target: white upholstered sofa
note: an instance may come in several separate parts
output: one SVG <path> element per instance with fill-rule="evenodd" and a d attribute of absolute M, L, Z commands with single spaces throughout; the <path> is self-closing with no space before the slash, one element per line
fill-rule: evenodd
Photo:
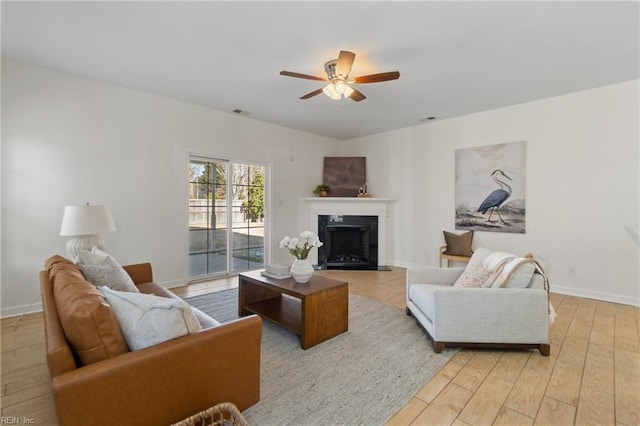
<path fill-rule="evenodd" d="M 503 263 L 500 277 L 493 276 L 480 287 L 461 287 L 459 280 L 468 283 L 466 279 L 482 270 L 487 273 L 487 262 L 506 253 L 500 253 L 484 248 L 477 248 L 466 267 L 440 268 L 436 267 L 408 268 L 406 276 L 406 312 L 415 318 L 432 339 L 434 351 L 438 354 L 447 346 L 510 348 L 536 348 L 545 356 L 549 356 L 550 348 L 548 337 L 550 305 L 548 299 L 548 288 L 543 275 L 537 271 L 532 263 L 508 270 Z"/>

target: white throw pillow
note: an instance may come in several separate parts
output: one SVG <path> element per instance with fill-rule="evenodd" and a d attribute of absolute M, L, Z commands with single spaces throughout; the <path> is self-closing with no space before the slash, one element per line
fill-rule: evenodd
<path fill-rule="evenodd" d="M 90 265 L 99 265 L 103 264 L 106 258 L 111 257 L 109 254 L 99 249 L 98 247 L 94 246 L 91 251 L 85 250 L 80 250 L 78 254 L 77 264 Z"/>
<path fill-rule="evenodd" d="M 175 338 L 200 331 L 201 327 L 190 306 L 181 299 L 166 298 L 149 294 L 115 291 L 107 287 L 100 287 L 100 291 L 104 294 L 113 310 L 130 350 L 139 350 Z"/>
<path fill-rule="evenodd" d="M 78 265 L 87 279 L 89 281 L 98 287 L 105 286 L 118 291 L 126 291 L 138 293 L 139 290 L 129 275 L 117 262 L 112 256 L 94 247 L 91 251 L 81 250 L 78 255 Z"/>

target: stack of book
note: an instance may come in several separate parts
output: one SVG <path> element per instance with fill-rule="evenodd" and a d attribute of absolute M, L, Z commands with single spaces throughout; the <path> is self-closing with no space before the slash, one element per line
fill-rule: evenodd
<path fill-rule="evenodd" d="M 261 275 L 269 278 L 276 279 L 285 279 L 291 277 L 290 272 L 290 265 L 280 264 L 273 264 L 271 265 L 267 265 L 265 270 L 261 272 Z"/>

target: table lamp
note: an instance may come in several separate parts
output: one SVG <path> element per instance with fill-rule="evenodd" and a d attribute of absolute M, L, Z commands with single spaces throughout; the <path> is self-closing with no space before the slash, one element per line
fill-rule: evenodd
<path fill-rule="evenodd" d="M 88 204 L 84 206 L 65 206 L 60 233 L 61 236 L 71 236 L 66 245 L 66 250 L 69 257 L 75 262 L 80 250 L 91 250 L 95 245 L 102 250 L 103 244 L 97 234 L 107 232 L 112 232 L 116 230 L 109 208 L 101 205 L 90 205 Z"/>

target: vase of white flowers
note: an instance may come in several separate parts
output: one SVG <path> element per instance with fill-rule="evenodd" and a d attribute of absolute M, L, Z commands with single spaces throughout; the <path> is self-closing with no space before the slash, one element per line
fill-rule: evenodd
<path fill-rule="evenodd" d="M 306 283 L 310 280 L 312 276 L 314 271 L 313 267 L 308 259 L 295 259 L 290 269 L 291 275 L 297 283 Z"/>
<path fill-rule="evenodd" d="M 311 249 L 315 247 L 321 247 L 323 244 L 315 233 L 309 231 L 305 231 L 300 234 L 300 238 L 294 237 L 292 238 L 287 236 L 282 239 L 280 243 L 280 248 L 287 248 L 292 255 L 296 258 L 291 267 L 290 272 L 295 281 L 299 283 L 306 283 L 311 279 L 314 270 L 313 267 L 308 259 L 308 255 Z"/>

